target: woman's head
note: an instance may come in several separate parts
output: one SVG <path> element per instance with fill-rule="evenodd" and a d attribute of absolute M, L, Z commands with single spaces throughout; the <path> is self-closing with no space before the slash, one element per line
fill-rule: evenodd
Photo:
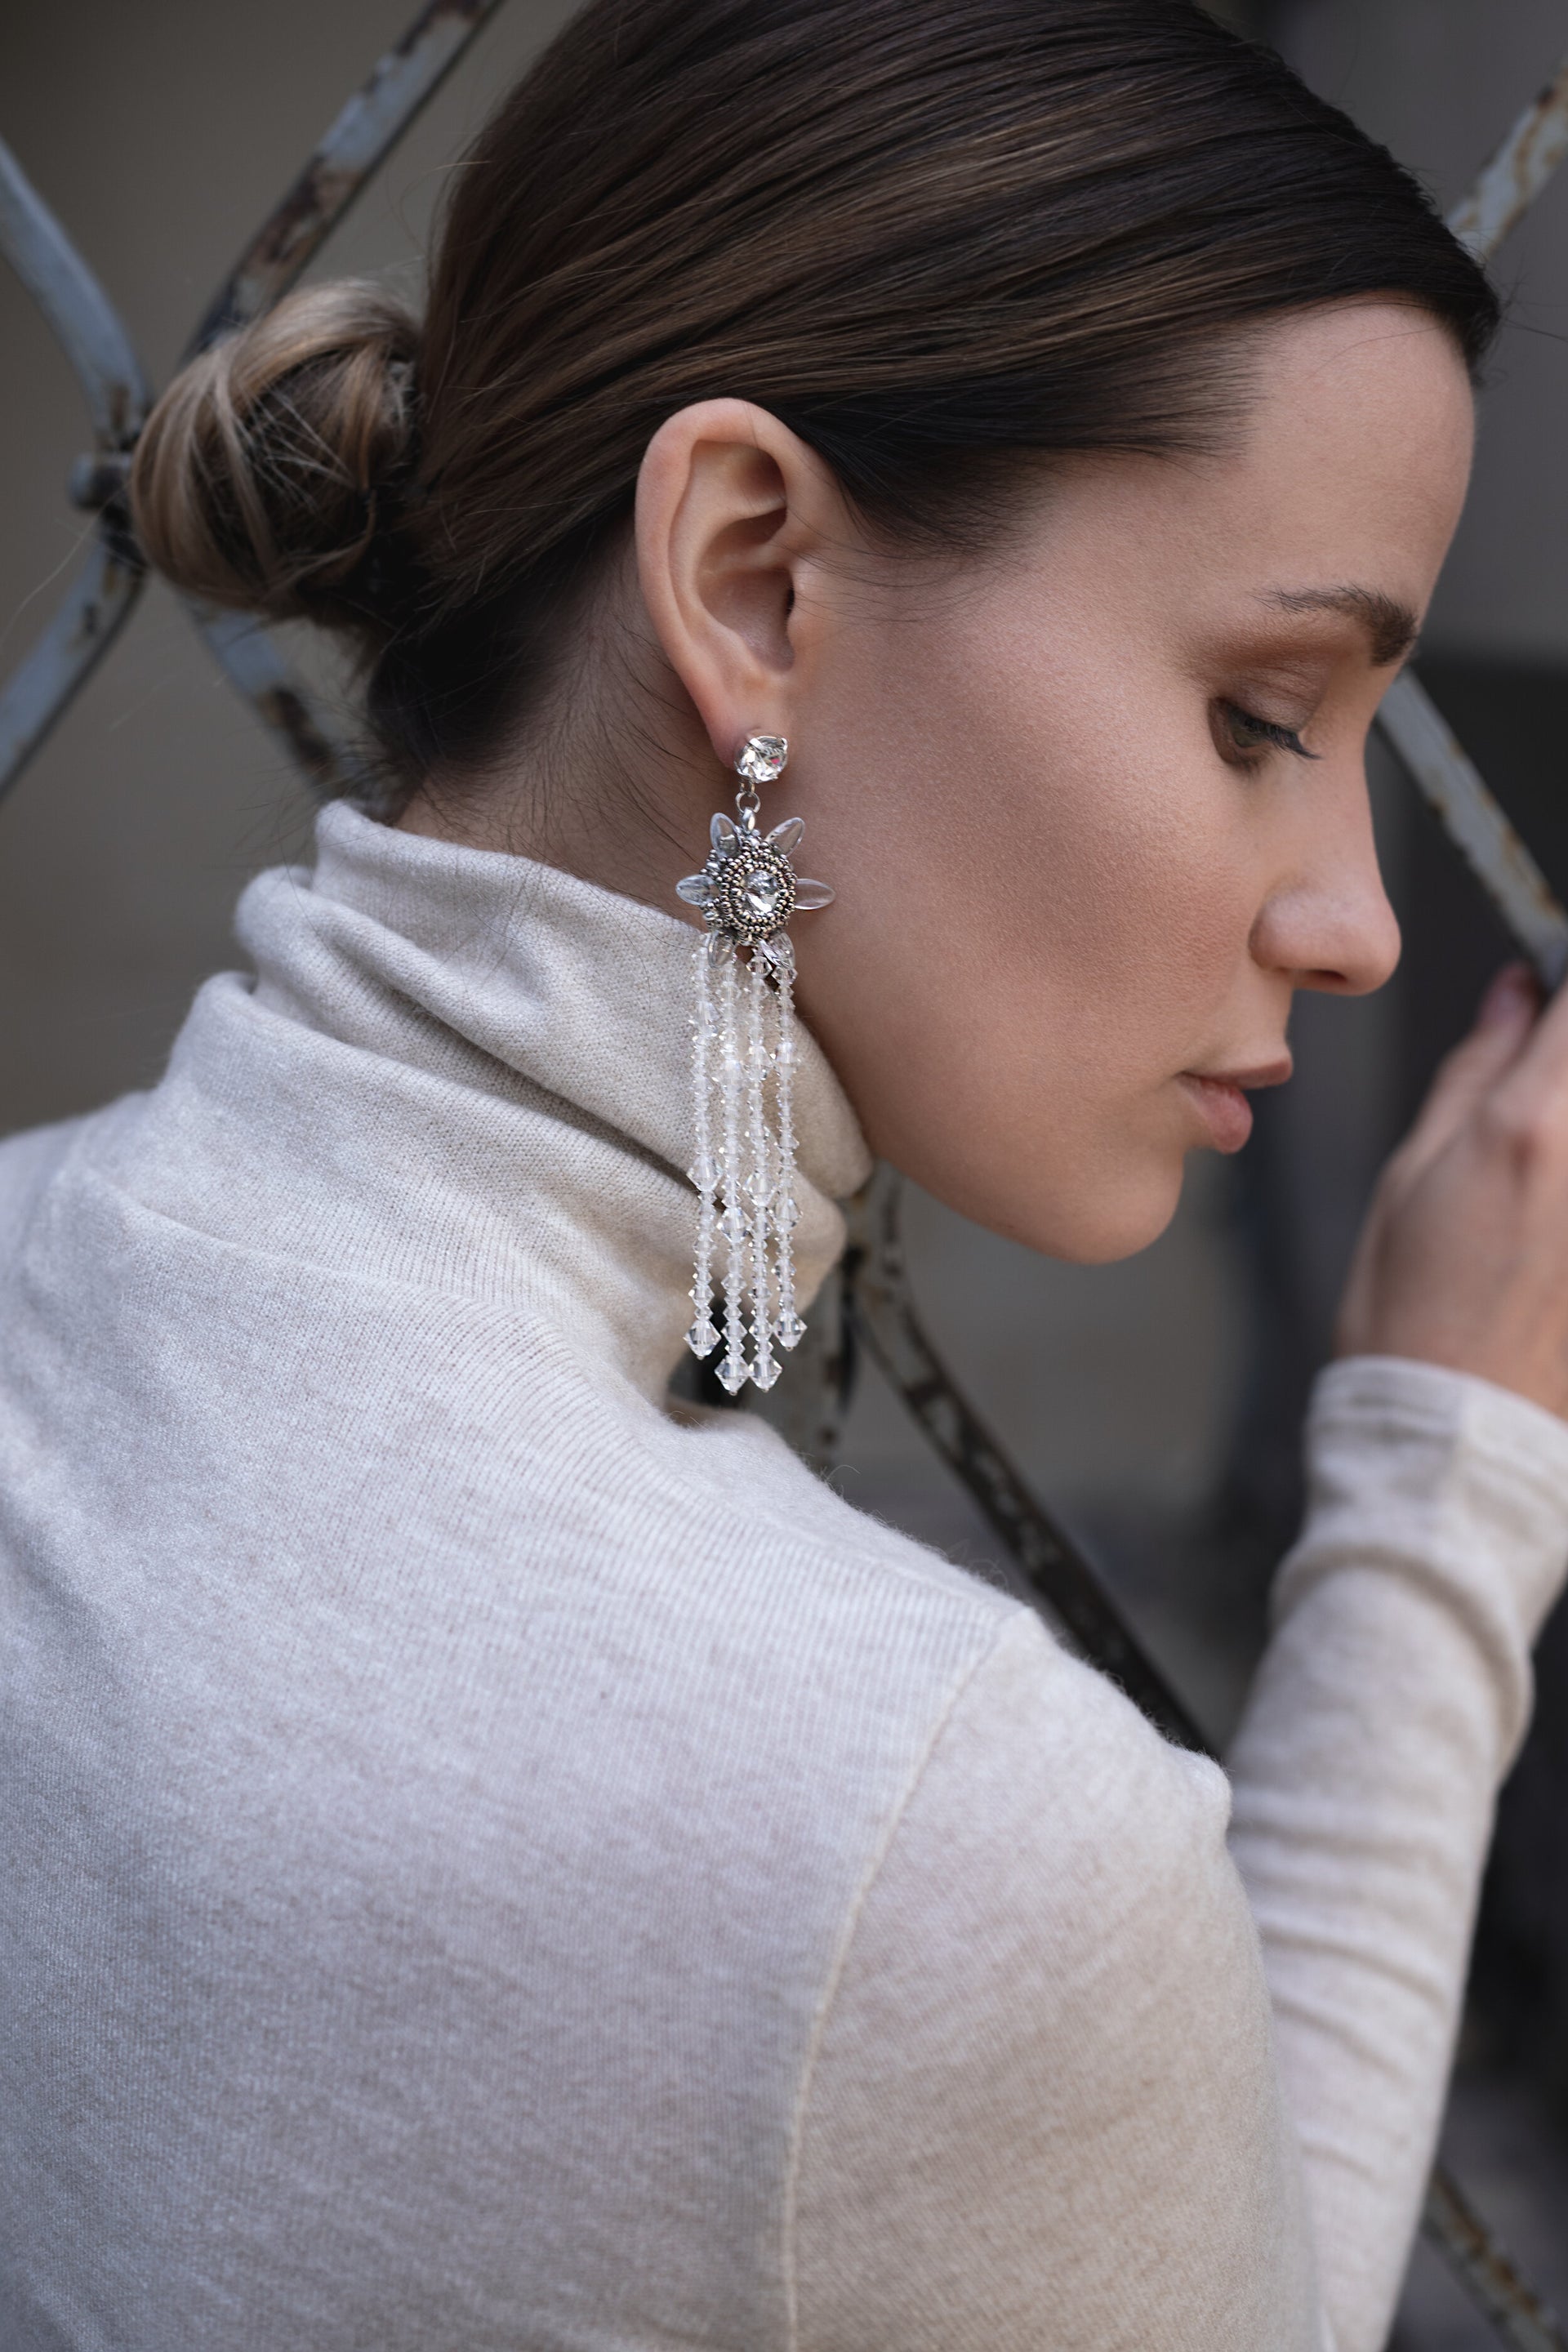
<path fill-rule="evenodd" d="M 963 1209 L 1046 1246 L 1096 1256 L 1147 1240 L 1167 1215 L 1205 1092 L 1168 1070 L 1152 1128 L 1132 1114 L 1142 1035 L 1158 1062 L 1216 977 L 1221 929 L 1268 983 L 1240 1025 L 1215 1000 L 1184 1048 L 1208 1070 L 1279 1042 L 1291 985 L 1373 985 L 1392 958 L 1392 922 L 1370 877 L 1358 751 L 1385 667 L 1350 684 L 1322 646 L 1355 616 L 1299 599 L 1346 587 L 1421 610 L 1458 506 L 1472 369 L 1496 324 L 1491 294 L 1410 181 L 1339 114 L 1180 0 L 595 0 L 500 110 L 454 180 L 423 337 L 363 290 L 315 294 L 170 396 L 138 459 L 137 517 L 155 559 L 208 595 L 347 626 L 371 656 L 370 714 L 418 821 L 527 845 L 657 902 L 696 850 L 722 760 L 756 727 L 793 738 L 787 794 L 840 901 L 801 944 L 804 1001 L 879 1145 Z M 1326 695 L 1338 733 L 1316 768 L 1268 741 L 1258 773 L 1306 831 L 1247 865 L 1262 822 L 1218 802 L 1244 773 L 1222 705 L 1311 733 Z M 1341 940 L 1276 939 L 1313 844 L 1340 863 Z M 1275 590 L 1273 646 L 1204 652 L 1198 616 Z M 1392 399 L 1427 436 L 1387 431 Z"/>

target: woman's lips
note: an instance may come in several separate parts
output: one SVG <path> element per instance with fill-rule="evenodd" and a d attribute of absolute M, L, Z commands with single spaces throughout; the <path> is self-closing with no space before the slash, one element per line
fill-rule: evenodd
<path fill-rule="evenodd" d="M 1208 1128 L 1215 1148 L 1226 1155 L 1239 1150 L 1250 1137 L 1254 1116 L 1245 1090 L 1280 1084 L 1290 1075 L 1291 1062 L 1288 1055 L 1270 1064 L 1235 1073 L 1211 1075 L 1185 1072 L 1179 1078 Z"/>

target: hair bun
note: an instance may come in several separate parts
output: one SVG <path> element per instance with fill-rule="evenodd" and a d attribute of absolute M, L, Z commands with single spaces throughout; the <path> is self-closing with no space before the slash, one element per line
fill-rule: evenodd
<path fill-rule="evenodd" d="M 342 280 L 301 290 L 183 368 L 153 409 L 137 447 L 130 481 L 133 521 L 148 560 L 184 591 L 221 605 L 256 612 L 272 620 L 303 616 L 374 636 L 386 635 L 397 617 L 385 610 L 387 583 L 405 572 L 405 566 L 371 560 L 388 539 L 414 455 L 413 363 L 418 352 L 418 328 L 406 310 L 374 284 Z"/>

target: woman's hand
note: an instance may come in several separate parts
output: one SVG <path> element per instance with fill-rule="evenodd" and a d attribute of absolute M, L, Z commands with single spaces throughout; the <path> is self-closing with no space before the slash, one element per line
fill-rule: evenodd
<path fill-rule="evenodd" d="M 1383 1172 L 1352 1264 L 1336 1335 L 1339 1354 L 1376 1353 L 1416 1359 L 1484 1377 L 1568 1418 L 1568 990 L 1537 1016 L 1540 992 L 1524 966 L 1510 966 L 1491 984 L 1471 1033 L 1445 1060 L 1415 1127 Z"/>

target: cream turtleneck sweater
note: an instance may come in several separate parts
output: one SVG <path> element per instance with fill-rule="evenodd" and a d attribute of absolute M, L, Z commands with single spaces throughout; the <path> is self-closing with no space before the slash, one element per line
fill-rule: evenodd
<path fill-rule="evenodd" d="M 0 2343 L 18 2352 L 1371 2352 L 1385 2333 L 1435 2135 L 1493 1791 L 1525 1720 L 1528 1647 L 1568 1552 L 1568 1427 L 1487 1384 L 1384 1360 L 1342 1364 L 1323 1381 L 1311 1427 L 1315 1497 L 1230 1774 L 1172 1748 L 1023 1608 L 847 1507 L 752 1417 L 674 1412 L 663 1395 L 689 1311 L 685 1058 L 689 933 L 674 920 L 540 867 L 400 835 L 339 807 L 322 819 L 319 866 L 254 884 L 240 925 L 258 975 L 207 985 L 154 1092 L 0 1150 Z M 803 1290 L 829 1265 L 866 1153 L 829 1069 L 802 1038 Z"/>

